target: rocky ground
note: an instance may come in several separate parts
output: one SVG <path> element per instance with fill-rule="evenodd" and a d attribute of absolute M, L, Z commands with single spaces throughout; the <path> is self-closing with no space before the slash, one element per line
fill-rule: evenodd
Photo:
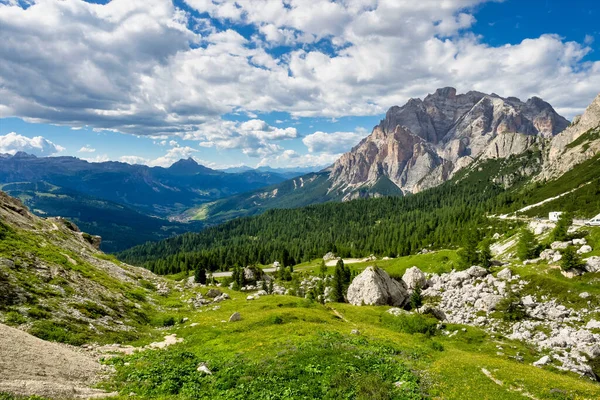
<path fill-rule="evenodd" d="M 48 342 L 32 336 L 20 330 L 0 324 L 0 388 L 0 392 L 9 392 L 26 396 L 34 394 L 52 398 L 99 398 L 111 395 L 105 391 L 89 388 L 100 381 L 109 370 L 103 366 L 92 356 L 82 349 L 66 345 Z"/>

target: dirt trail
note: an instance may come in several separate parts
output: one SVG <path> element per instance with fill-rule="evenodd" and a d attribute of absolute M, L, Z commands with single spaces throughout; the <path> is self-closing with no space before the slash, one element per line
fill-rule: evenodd
<path fill-rule="evenodd" d="M 106 367 L 102 366 L 93 357 L 70 346 L 45 341 L 14 328 L 0 324 L 0 391 L 8 392 L 20 395 L 37 395 L 54 398 L 99 398 L 114 395 L 97 389 L 91 389 L 90 386 L 98 382 L 107 371 Z"/>

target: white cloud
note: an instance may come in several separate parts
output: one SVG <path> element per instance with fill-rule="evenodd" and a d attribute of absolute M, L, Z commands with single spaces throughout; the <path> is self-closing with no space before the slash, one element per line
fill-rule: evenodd
<path fill-rule="evenodd" d="M 149 162 L 149 160 L 143 157 L 130 155 L 131 156 L 123 156 L 119 158 L 119 161 L 125 163 L 133 165 L 139 164 L 140 165 L 147 165 Z"/>
<path fill-rule="evenodd" d="M 87 145 L 85 146 L 84 146 L 77 152 L 84 153 L 93 153 L 97 150 L 96 149 L 91 147 L 92 146 Z"/>
<path fill-rule="evenodd" d="M 332 153 L 337 154 L 346 152 L 359 143 L 367 134 L 366 130 L 358 128 L 356 132 L 341 132 L 327 133 L 320 131 L 318 131 L 303 138 L 302 140 L 310 153 Z"/>
<path fill-rule="evenodd" d="M 297 117 L 333 117 L 380 114 L 393 105 L 402 104 L 411 97 L 421 97 L 441 86 L 455 86 L 459 91 L 476 90 L 526 98 L 537 94 L 569 116 L 581 111 L 597 95 L 600 84 L 600 62 L 583 61 L 591 50 L 589 38 L 582 43 L 568 42 L 555 35 L 545 35 L 512 45 L 490 46 L 470 31 L 476 16 L 473 9 L 487 0 L 402 1 L 388 0 L 185 0 L 190 6 L 219 19 L 253 25 L 259 33 L 247 39 L 233 29 L 219 30 L 206 19 L 192 17 L 165 0 L 113 0 L 106 5 L 88 3 L 80 0 L 44 0 L 24 9 L 14 2 L 0 5 L 0 23 L 3 35 L 0 50 L 0 114 L 34 121 L 152 136 L 176 136 L 200 141 L 202 146 L 243 150 L 246 154 L 261 157 L 282 153 L 284 146 L 278 141 L 298 137 L 293 128 L 276 128 L 221 120 L 226 113 L 254 116 L 260 112 L 282 111 Z M 269 53 L 271 47 L 284 44 L 292 49 L 282 55 Z M 333 50 L 326 53 L 309 44 L 322 40 Z M 192 32 L 187 25 L 200 27 Z"/>
<path fill-rule="evenodd" d="M 80 158 L 83 160 L 93 163 L 99 163 L 111 161 L 110 156 L 109 158 L 108 154 L 101 154 L 103 155 L 98 155 L 94 157 L 88 158 Z"/>
<path fill-rule="evenodd" d="M 65 150 L 65 148 L 48 140 L 41 136 L 38 136 L 31 138 L 18 134 L 16 132 L 12 132 L 0 137 L 0 153 L 15 154 L 20 151 L 39 156 L 50 156 Z"/>
<path fill-rule="evenodd" d="M 303 167 L 328 165 L 333 163 L 343 154 L 320 153 L 322 154 L 300 154 L 293 150 L 285 150 L 279 154 L 264 157 L 258 164 L 257 167 L 265 166 L 284 167 L 288 168 L 295 167 Z"/>

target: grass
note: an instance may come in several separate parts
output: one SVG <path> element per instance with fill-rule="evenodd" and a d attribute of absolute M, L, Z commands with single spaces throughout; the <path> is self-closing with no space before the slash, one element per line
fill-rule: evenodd
<path fill-rule="evenodd" d="M 380 398 L 509 399 L 524 398 L 516 390 L 527 392 L 539 399 L 554 399 L 551 388 L 566 392 L 565 398 L 591 399 L 600 394 L 600 385 L 571 374 L 536 368 L 531 365 L 540 355 L 522 343 L 492 336 L 477 328 L 449 325 L 445 329 L 459 332 L 450 338 L 430 328 L 435 322 L 423 316 L 393 317 L 385 312 L 387 307 L 357 307 L 346 304 L 320 304 L 289 296 L 268 296 L 249 302 L 242 293 L 225 290 L 233 299 L 219 303 L 220 309 L 197 312 L 183 309 L 175 317 L 176 321 L 185 316 L 190 319 L 185 323 L 177 323 L 161 333 L 175 333 L 185 341 L 169 348 L 111 360 L 117 371 L 113 379 L 102 384 L 103 388 L 119 391 L 121 399 L 133 392 L 143 398 L 221 398 L 225 399 L 326 398 Z M 204 362 L 214 375 L 205 376 L 194 370 Z M 482 372 L 483 367 L 504 383 L 501 387 Z M 231 314 L 239 311 L 243 320 L 233 323 L 226 322 Z M 524 363 L 512 359 L 516 354 L 524 356 Z M 405 381 L 400 391 L 392 383 Z M 503 355 L 498 355 L 498 344 L 504 348 Z M 352 335 L 351 330 L 358 330 L 360 335 Z"/>
<path fill-rule="evenodd" d="M 396 278 L 400 278 L 408 268 L 416 266 L 425 272 L 442 274 L 440 273 L 449 272 L 454 268 L 458 268 L 459 264 L 457 252 L 454 250 L 441 250 L 424 254 L 413 255 L 386 260 L 377 260 L 366 262 L 347 264 L 350 269 L 360 272 L 369 266 L 377 266 L 383 269 L 391 276 Z M 294 267 L 294 271 L 304 272 L 318 275 L 321 259 L 317 259 L 310 262 L 299 264 Z M 328 273 L 333 274 L 335 267 L 328 267 Z"/>

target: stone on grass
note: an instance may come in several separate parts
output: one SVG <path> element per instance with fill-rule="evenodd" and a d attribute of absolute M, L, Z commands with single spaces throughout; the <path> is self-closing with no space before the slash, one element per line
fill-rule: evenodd
<path fill-rule="evenodd" d="M 354 278 L 348 289 L 347 293 L 348 303 L 355 305 L 384 305 L 401 306 L 405 304 L 409 296 L 404 284 L 394 280 L 382 269 L 375 267 L 367 267 L 363 272 Z"/>
<path fill-rule="evenodd" d="M 585 261 L 585 265 L 584 267 L 587 272 L 591 272 L 592 273 L 596 272 L 600 272 L 600 256 L 593 256 L 583 260 Z"/>
<path fill-rule="evenodd" d="M 212 371 L 210 371 L 210 370 L 205 363 L 200 363 L 198 367 L 197 366 L 197 371 L 207 375 L 212 375 Z"/>
<path fill-rule="evenodd" d="M 239 312 L 235 312 L 230 316 L 229 321 L 230 322 L 236 322 L 241 320 L 241 316 Z"/>
<path fill-rule="evenodd" d="M 206 294 L 206 297 L 214 298 L 219 296 L 223 293 L 218 289 L 216 289 L 212 288 L 208 290 Z"/>
<path fill-rule="evenodd" d="M 588 245 L 584 245 L 577 250 L 577 253 L 580 254 L 586 254 L 592 252 L 592 247 Z"/>
<path fill-rule="evenodd" d="M 550 363 L 551 361 L 550 357 L 548 356 L 544 356 L 537 361 L 533 363 L 534 366 L 538 366 L 538 367 L 546 365 Z"/>
<path fill-rule="evenodd" d="M 512 273 L 510 269 L 508 268 L 504 268 L 504 269 L 499 272 L 498 271 L 497 278 L 499 279 L 506 280 L 510 280 L 512 276 Z"/>

